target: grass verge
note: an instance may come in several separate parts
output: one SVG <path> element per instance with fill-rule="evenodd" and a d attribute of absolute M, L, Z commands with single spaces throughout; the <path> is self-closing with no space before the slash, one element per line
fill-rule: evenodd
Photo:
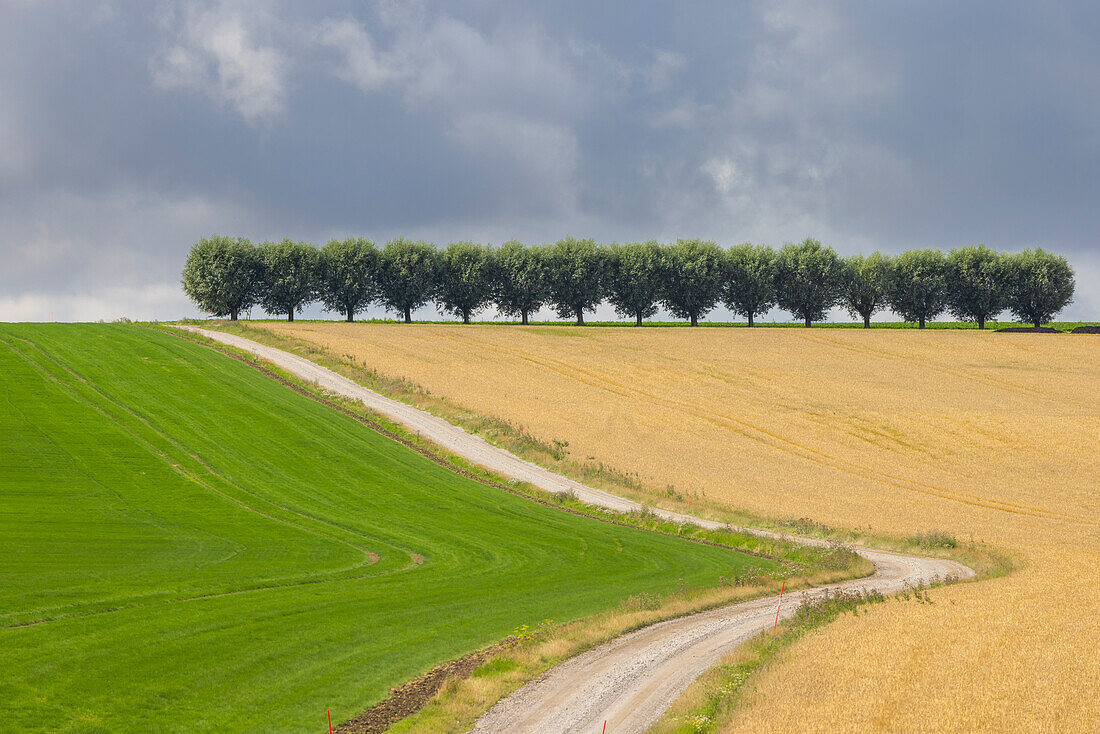
<path fill-rule="evenodd" d="M 650 734 L 710 734 L 721 731 L 733 720 L 747 693 L 751 691 L 754 677 L 779 659 L 784 651 L 800 639 L 832 622 L 843 614 L 858 615 L 862 607 L 886 603 L 890 600 L 901 603 L 909 602 L 934 604 L 927 587 L 912 587 L 888 598 L 877 592 L 857 592 L 835 591 L 825 592 L 803 602 L 792 617 L 782 622 L 774 632 L 766 632 L 751 639 L 694 682 L 650 730 Z"/>

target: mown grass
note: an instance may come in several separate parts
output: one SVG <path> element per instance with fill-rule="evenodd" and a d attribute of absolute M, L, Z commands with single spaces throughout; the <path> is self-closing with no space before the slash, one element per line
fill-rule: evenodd
<path fill-rule="evenodd" d="M 0 327 L 0 539 L 0 720 L 19 731 L 317 731 L 327 708 L 339 722 L 381 699 L 389 688 L 449 659 L 508 636 L 518 626 L 549 618 L 567 622 L 617 605 L 626 598 L 713 587 L 754 567 L 778 573 L 779 562 L 545 507 L 458 474 L 221 354 L 153 329 L 122 325 L 4 325 Z"/>

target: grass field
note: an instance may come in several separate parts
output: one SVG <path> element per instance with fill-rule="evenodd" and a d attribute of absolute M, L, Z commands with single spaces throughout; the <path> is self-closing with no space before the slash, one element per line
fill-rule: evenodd
<path fill-rule="evenodd" d="M 0 325 L 0 731 L 322 731 L 326 707 L 339 722 L 383 697 L 390 688 L 442 662 L 506 636 L 519 625 L 577 618 L 612 606 L 631 595 L 706 585 L 749 565 L 776 568 L 773 561 L 556 511 L 455 474 L 413 451 L 213 350 L 149 328 L 117 325 Z"/>
<path fill-rule="evenodd" d="M 704 511 L 708 503 L 778 518 L 805 517 L 853 532 L 907 537 L 935 529 L 959 541 L 990 544 L 1011 555 L 1018 569 L 1008 576 L 931 591 L 932 604 L 878 604 L 856 617 L 846 617 L 795 644 L 758 682 L 730 731 L 1094 730 L 1100 718 L 1099 626 L 1100 612 L 1100 464 L 1095 456 L 1100 427 L 1100 337 L 1085 335 L 999 334 L 969 330 L 639 329 L 612 328 L 283 324 L 256 324 L 274 334 L 304 338 L 333 355 L 422 387 L 459 405 L 524 428 L 535 444 L 564 446 L 570 458 L 630 475 L 634 493 L 655 503 Z"/>

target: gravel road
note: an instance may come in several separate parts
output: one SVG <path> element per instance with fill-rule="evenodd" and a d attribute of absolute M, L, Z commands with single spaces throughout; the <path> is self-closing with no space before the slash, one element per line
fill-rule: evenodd
<path fill-rule="evenodd" d="M 773 624 L 779 598 L 768 597 L 660 623 L 630 633 L 564 662 L 499 702 L 476 723 L 472 732 L 599 733 L 606 720 L 608 734 L 639 734 L 645 731 L 695 679 L 743 641 Z M 553 492 L 574 492 L 580 500 L 618 511 L 639 510 L 642 504 L 581 484 L 521 459 L 429 413 L 385 397 L 304 358 L 233 335 L 192 326 L 177 327 L 254 354 L 323 389 L 353 399 L 452 452 L 493 471 Z M 792 592 L 784 596 L 779 618 L 792 615 L 801 600 L 829 589 L 890 593 L 937 579 L 973 577 L 973 570 L 956 562 L 859 547 L 855 551 L 872 562 L 877 571 L 871 576 L 817 589 Z M 654 513 L 673 521 L 689 522 L 708 528 L 725 528 L 725 524 L 655 508 Z M 776 533 L 746 528 L 750 532 L 778 538 Z M 790 538 L 809 544 L 822 545 L 821 540 Z"/>

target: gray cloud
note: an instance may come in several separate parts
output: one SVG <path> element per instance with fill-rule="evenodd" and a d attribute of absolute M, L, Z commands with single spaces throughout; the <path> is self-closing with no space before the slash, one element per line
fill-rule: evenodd
<path fill-rule="evenodd" d="M 443 242 L 460 239 L 545 241 L 571 233 L 609 240 L 706 236 L 728 244 L 749 240 L 776 244 L 812 235 L 846 252 L 977 243 L 1013 250 L 1038 245 L 1066 254 L 1078 271 L 1078 299 L 1065 316 L 1095 319 L 1100 311 L 1100 214 L 1094 204 L 1100 185 L 1100 10 L 1088 3 L 993 2 L 913 4 L 784 2 L 671 5 L 663 3 L 334 3 L 321 7 L 300 3 L 211 2 L 90 4 L 47 0 L 0 5 L 0 255 L 0 318 L 172 317 L 194 313 L 178 289 L 178 273 L 191 242 L 211 232 L 318 240 L 358 233 L 380 240 L 403 233 Z"/>

